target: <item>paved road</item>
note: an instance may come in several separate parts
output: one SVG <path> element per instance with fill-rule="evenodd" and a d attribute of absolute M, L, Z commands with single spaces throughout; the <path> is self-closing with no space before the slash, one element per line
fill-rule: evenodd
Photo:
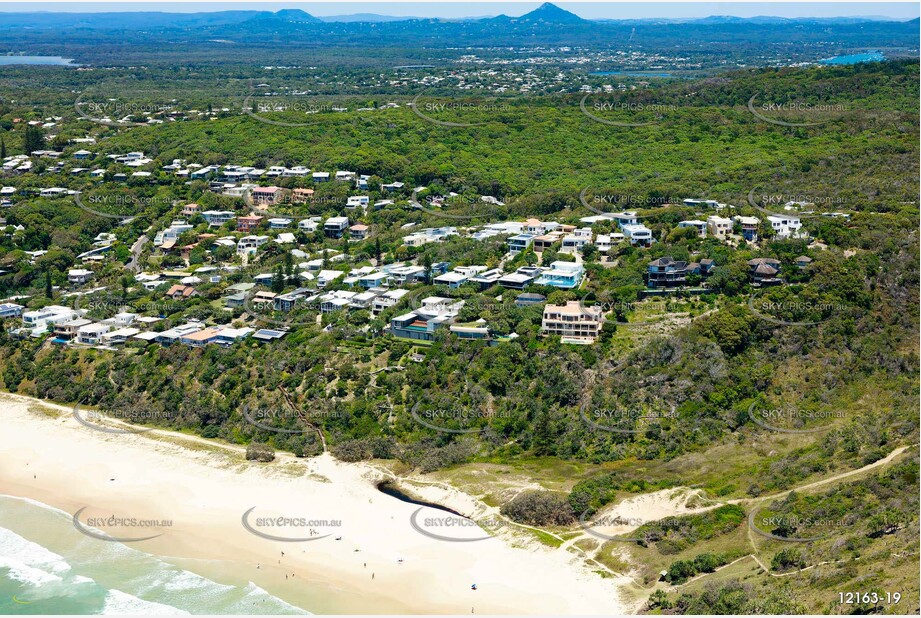
<path fill-rule="evenodd" d="M 144 246 L 147 242 L 149 240 L 146 234 L 142 234 L 132 246 L 131 249 L 132 256 L 130 260 L 126 265 L 126 269 L 133 271 L 137 271 L 139 267 L 138 259 L 142 251 Z"/>

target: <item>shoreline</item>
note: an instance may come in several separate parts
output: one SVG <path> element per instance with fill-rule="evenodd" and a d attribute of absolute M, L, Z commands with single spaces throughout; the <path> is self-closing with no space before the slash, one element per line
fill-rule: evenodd
<path fill-rule="evenodd" d="M 78 424 L 68 407 L 21 395 L 0 393 L 0 409 L 9 446 L 0 453 L 0 494 L 29 498 L 72 514 L 87 506 L 87 512 L 171 521 L 160 537 L 127 544 L 198 573 L 207 562 L 217 570 L 252 582 L 280 599 L 313 613 L 575 614 L 584 615 L 621 614 L 629 612 L 623 593 L 628 578 L 601 577 L 564 549 L 552 549 L 510 533 L 476 543 L 439 541 L 418 533 L 409 522 L 418 507 L 384 494 L 375 487 L 385 474 L 370 465 L 340 463 L 327 454 L 304 460 L 280 453 L 273 464 L 246 463 L 233 446 L 164 430 L 133 434 L 108 434 Z M 241 523 L 244 512 L 255 507 L 255 514 L 308 518 L 312 521 L 340 523 L 338 527 L 319 530 L 318 538 L 299 543 L 269 540 L 248 532 Z M 28 409 L 34 405 L 55 411 L 60 417 Z M 465 503 L 474 498 L 457 492 Z"/>

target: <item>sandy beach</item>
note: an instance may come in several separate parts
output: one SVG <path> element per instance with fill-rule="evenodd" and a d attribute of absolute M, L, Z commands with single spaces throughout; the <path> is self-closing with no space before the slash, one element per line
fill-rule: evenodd
<path fill-rule="evenodd" d="M 594 574 L 575 553 L 538 544 L 505 529 L 499 537 L 469 542 L 449 542 L 424 535 L 411 524 L 411 518 L 441 513 L 428 508 L 420 516 L 419 507 L 381 493 L 375 486 L 384 474 L 369 464 L 343 464 L 326 455 L 306 460 L 282 455 L 271 464 L 244 462 L 240 453 L 191 436 L 161 432 L 110 434 L 83 426 L 72 416 L 72 409 L 16 395 L 0 394 L 4 446 L 0 453 L 0 494 L 27 497 L 73 514 L 86 506 L 82 517 L 111 515 L 169 521 L 169 525 L 143 530 L 136 527 L 105 529 L 106 534 L 136 538 L 160 533 L 156 538 L 131 543 L 132 547 L 179 563 L 192 570 L 204 563 L 244 581 L 251 581 L 280 598 L 314 613 L 397 613 L 609 615 L 629 611 L 620 593 L 629 579 Z M 307 526 L 259 527 L 264 518 L 279 516 L 319 523 Z M 250 509 L 249 526 L 269 535 L 312 540 L 299 542 L 271 540 L 247 530 L 241 519 Z M 451 507 L 463 511 L 477 500 L 459 493 Z"/>

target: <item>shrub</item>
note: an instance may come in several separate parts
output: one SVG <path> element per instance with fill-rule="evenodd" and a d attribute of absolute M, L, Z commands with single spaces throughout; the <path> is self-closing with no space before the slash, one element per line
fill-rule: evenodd
<path fill-rule="evenodd" d="M 246 459 L 264 462 L 272 462 L 275 458 L 275 451 L 270 445 L 257 442 L 252 442 L 247 446 L 246 453 Z"/>
<path fill-rule="evenodd" d="M 566 525 L 572 523 L 575 519 L 572 508 L 564 495 L 552 492 L 539 490 L 523 492 L 501 507 L 502 514 L 517 522 L 532 525 Z"/>

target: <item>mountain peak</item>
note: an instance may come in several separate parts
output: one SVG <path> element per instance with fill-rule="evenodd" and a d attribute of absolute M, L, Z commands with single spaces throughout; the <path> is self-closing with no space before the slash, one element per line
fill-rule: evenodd
<path fill-rule="evenodd" d="M 550 2 L 546 2 L 538 8 L 516 19 L 519 21 L 540 21 L 552 23 L 573 23 L 586 21 L 579 16 L 560 8 Z"/>

